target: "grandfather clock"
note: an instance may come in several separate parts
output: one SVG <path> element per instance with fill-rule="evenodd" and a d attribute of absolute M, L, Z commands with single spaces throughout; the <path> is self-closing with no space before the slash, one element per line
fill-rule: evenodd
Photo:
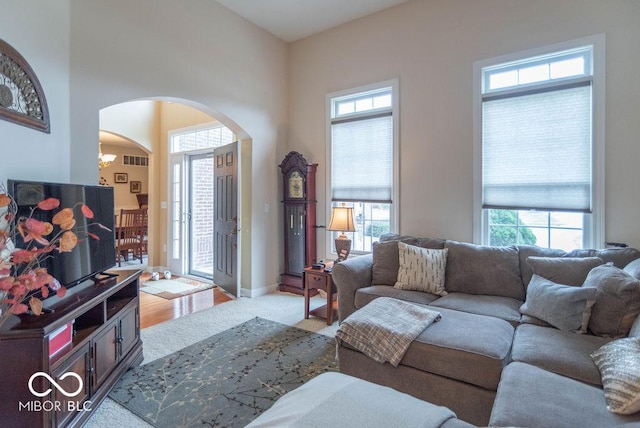
<path fill-rule="evenodd" d="M 281 276 L 280 290 L 299 294 L 303 294 L 303 273 L 304 267 L 316 263 L 316 233 L 315 229 L 316 217 L 316 184 L 315 179 L 317 164 L 309 164 L 300 153 L 292 151 L 285 158 L 280 165 L 283 177 L 284 246 L 285 264 L 285 269 Z"/>

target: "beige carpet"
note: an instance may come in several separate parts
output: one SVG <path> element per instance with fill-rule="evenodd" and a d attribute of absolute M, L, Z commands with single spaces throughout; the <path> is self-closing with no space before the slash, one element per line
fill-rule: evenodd
<path fill-rule="evenodd" d="M 338 321 L 327 327 L 325 320 L 313 318 L 304 320 L 304 297 L 292 294 L 277 292 L 254 298 L 241 298 L 170 321 L 141 330 L 144 349 L 144 364 L 167 355 L 256 317 L 264 318 L 333 337 L 338 328 Z M 152 427 L 150 425 L 108 397 L 98 408 L 92 410 L 92 415 L 84 426 L 89 428 L 138 427 Z M 318 296 L 311 299 L 311 308 L 320 306 L 327 301 Z"/>
<path fill-rule="evenodd" d="M 149 279 L 141 282 L 140 291 L 167 299 L 172 299 L 184 296 L 206 290 L 215 287 L 215 285 L 210 283 L 206 283 L 196 280 L 188 278 L 174 276 L 170 279 L 164 279 L 153 280 Z"/>

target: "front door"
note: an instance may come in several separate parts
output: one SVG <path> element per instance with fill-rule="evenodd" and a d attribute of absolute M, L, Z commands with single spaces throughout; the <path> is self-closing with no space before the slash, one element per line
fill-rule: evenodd
<path fill-rule="evenodd" d="M 214 239 L 215 247 L 214 270 L 214 283 L 233 295 L 238 297 L 237 260 L 238 208 L 237 204 L 238 188 L 238 146 L 237 142 L 214 149 Z"/>

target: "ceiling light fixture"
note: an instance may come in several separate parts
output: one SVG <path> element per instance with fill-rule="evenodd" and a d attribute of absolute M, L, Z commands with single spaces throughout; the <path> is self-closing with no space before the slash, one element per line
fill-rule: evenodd
<path fill-rule="evenodd" d="M 101 144 L 101 142 L 99 142 L 99 168 L 100 170 L 104 168 L 109 167 L 112 162 L 116 159 L 117 155 L 113 154 L 103 154 Z"/>

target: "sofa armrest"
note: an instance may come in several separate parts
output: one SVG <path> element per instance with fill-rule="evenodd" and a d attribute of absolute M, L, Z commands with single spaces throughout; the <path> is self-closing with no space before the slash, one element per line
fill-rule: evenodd
<path fill-rule="evenodd" d="M 373 256 L 371 254 L 351 258 L 334 265 L 332 273 L 333 280 L 336 286 L 338 293 L 339 319 L 340 323 L 356 310 L 355 303 L 355 295 L 357 290 L 371 285 L 372 278 Z"/>

